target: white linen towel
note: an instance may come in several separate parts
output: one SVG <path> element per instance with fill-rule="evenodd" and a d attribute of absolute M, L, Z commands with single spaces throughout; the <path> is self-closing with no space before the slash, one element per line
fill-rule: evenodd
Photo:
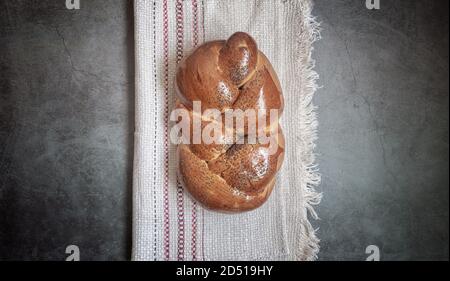
<path fill-rule="evenodd" d="M 319 247 L 315 231 L 308 220 L 308 215 L 317 218 L 312 206 L 318 204 L 322 196 L 313 189 L 321 181 L 314 162 L 313 152 L 317 123 L 311 100 L 316 89 L 317 74 L 312 70 L 314 62 L 311 58 L 312 44 L 318 37 L 318 26 L 311 14 L 312 3 L 308 0 L 276 0 L 272 1 L 256 0 L 175 0 L 135 0 L 136 101 L 133 200 L 133 260 L 316 260 Z M 221 214 L 204 209 L 190 198 L 176 183 L 175 145 L 170 143 L 168 133 L 172 124 L 167 120 L 175 102 L 173 84 L 174 74 L 177 62 L 204 41 L 227 38 L 236 31 L 244 31 L 254 37 L 259 47 L 271 61 L 280 79 L 285 99 L 285 108 L 281 121 L 286 138 L 286 156 L 273 193 L 267 202 L 257 210 L 239 214 Z"/>

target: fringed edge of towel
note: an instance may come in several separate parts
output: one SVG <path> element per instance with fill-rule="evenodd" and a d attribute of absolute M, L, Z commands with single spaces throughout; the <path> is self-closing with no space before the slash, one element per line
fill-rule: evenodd
<path fill-rule="evenodd" d="M 318 138 L 317 133 L 318 125 L 317 116 L 315 111 L 317 107 L 312 102 L 313 96 L 319 87 L 317 83 L 319 77 L 318 73 L 314 71 L 315 61 L 312 57 L 313 45 L 316 41 L 320 39 L 320 24 L 312 15 L 313 3 L 309 0 L 304 1 L 297 1 L 298 7 L 299 31 L 296 40 L 298 53 L 297 58 L 296 70 L 301 78 L 302 88 L 302 97 L 300 114 L 301 142 L 300 146 L 304 148 L 301 159 L 301 174 L 306 183 L 302 187 L 302 191 L 305 202 L 305 207 L 307 211 L 304 218 L 302 218 L 302 225 L 305 229 L 301 233 L 299 238 L 301 243 L 305 247 L 295 253 L 298 260 L 317 260 L 319 249 L 319 240 L 316 234 L 317 229 L 314 229 L 312 225 L 308 219 L 308 215 L 315 220 L 320 219 L 313 207 L 321 203 L 322 193 L 316 191 L 316 187 L 320 184 L 321 178 L 319 171 L 318 166 L 315 162 L 315 142 Z"/>

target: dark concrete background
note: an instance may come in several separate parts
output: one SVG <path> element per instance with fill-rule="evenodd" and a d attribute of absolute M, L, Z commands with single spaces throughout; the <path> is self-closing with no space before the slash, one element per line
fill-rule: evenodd
<path fill-rule="evenodd" d="M 81 0 L 81 10 L 66 10 L 64 0 L 37 0 L 21 1 L 5 0 L 0 2 L 0 260 L 64 260 L 66 246 L 72 244 L 80 246 L 82 260 L 129 260 L 131 240 L 131 196 L 134 102 L 133 12 L 131 1 Z M 322 24 L 322 40 L 315 44 L 314 56 L 322 87 L 314 98 L 318 109 L 320 125 L 317 153 L 323 180 L 320 190 L 324 192 L 323 203 L 317 207 L 321 220 L 315 222 L 321 242 L 320 260 L 365 260 L 365 247 L 373 243 L 381 249 L 381 260 L 449 260 L 449 134 L 448 1 L 381 0 L 381 9 L 368 11 L 362 0 L 345 0 L 333 1 L 317 0 L 314 13 Z"/>
<path fill-rule="evenodd" d="M 331 1 L 317 1 L 315 12 L 322 24 L 322 40 L 315 45 L 316 69 L 321 76 L 320 83 L 324 86 L 316 95 L 315 103 L 319 106 L 320 131 L 317 150 L 323 180 L 320 188 L 324 193 L 324 198 L 318 210 L 322 220 L 318 222 L 319 233 L 322 243 L 321 259 L 351 259 L 362 260 L 366 257 L 365 248 L 371 244 L 377 245 L 381 252 L 381 260 L 448 260 L 449 248 L 449 54 L 448 1 L 380 0 L 380 11 L 364 9 L 364 1 Z"/>

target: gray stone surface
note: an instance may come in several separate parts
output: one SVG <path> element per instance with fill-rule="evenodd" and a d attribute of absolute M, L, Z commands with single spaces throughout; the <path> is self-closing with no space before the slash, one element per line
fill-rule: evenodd
<path fill-rule="evenodd" d="M 0 1 L 0 259 L 55 260 L 65 260 L 65 246 L 72 244 L 79 246 L 82 260 L 113 260 L 129 258 L 131 245 L 131 191 L 134 118 L 134 104 L 133 9 L 130 1 L 81 1 L 81 10 L 66 10 L 65 1 Z"/>
<path fill-rule="evenodd" d="M 365 247 L 371 244 L 379 246 L 383 260 L 424 260 L 449 259 L 449 236 L 448 232 L 449 216 L 449 131 L 448 1 L 394 1 L 380 0 L 380 10 L 366 10 L 363 1 L 324 1 L 316 1 L 315 13 L 322 22 L 322 40 L 317 43 L 314 55 L 322 89 L 318 91 L 315 102 L 319 107 L 320 132 L 317 149 L 323 181 L 320 189 L 324 192 L 324 198 L 318 210 L 322 220 L 317 223 L 321 240 L 321 259 L 365 260 Z"/>
<path fill-rule="evenodd" d="M 64 1 L 19 1 L 7 0 L 0 3 L 0 260 L 63 260 L 65 247 L 70 244 L 79 245 L 82 260 L 123 260 L 129 258 L 131 242 L 131 176 L 132 170 L 134 98 L 133 79 L 133 14 L 131 1 L 82 1 L 81 10 L 70 11 L 65 8 Z M 373 244 L 380 247 L 382 260 L 449 260 L 449 228 L 449 163 L 448 0 L 425 1 L 381 0 L 381 9 L 368 11 L 360 0 L 317 1 L 314 13 L 322 24 L 322 40 L 316 43 L 314 54 L 322 88 L 316 94 L 320 125 L 317 153 L 323 180 L 320 190 L 324 192 L 323 203 L 317 207 L 321 220 L 315 222 L 321 242 L 320 260 L 364 260 L 366 246 Z"/>

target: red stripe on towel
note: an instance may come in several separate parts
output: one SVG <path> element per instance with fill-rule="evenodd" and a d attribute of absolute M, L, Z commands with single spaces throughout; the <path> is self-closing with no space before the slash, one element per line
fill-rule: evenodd
<path fill-rule="evenodd" d="M 153 7 L 152 11 L 153 19 L 152 24 L 153 22 L 153 61 L 154 83 L 155 87 L 154 98 L 154 103 L 156 107 L 156 112 L 159 112 L 158 103 L 158 94 L 156 86 L 157 84 L 157 78 L 156 49 L 156 1 L 153 1 Z M 153 190 L 153 200 L 154 222 L 154 227 L 153 259 L 157 261 L 157 228 L 158 224 L 157 201 L 157 191 L 155 187 Z M 154 134 L 153 161 L 153 186 L 156 187 L 157 172 L 156 165 L 157 165 L 156 160 L 157 153 L 158 125 L 157 114 L 154 114 L 154 125 L 155 127 Z"/>
<path fill-rule="evenodd" d="M 164 219 L 164 238 L 163 240 L 164 256 L 165 261 L 170 259 L 170 235 L 169 212 L 169 147 L 168 136 L 169 98 L 169 55 L 168 32 L 169 31 L 168 24 L 168 7 L 167 0 L 163 0 L 163 38 L 164 60 L 164 152 L 165 156 L 164 163 L 164 184 L 163 197 Z"/>

